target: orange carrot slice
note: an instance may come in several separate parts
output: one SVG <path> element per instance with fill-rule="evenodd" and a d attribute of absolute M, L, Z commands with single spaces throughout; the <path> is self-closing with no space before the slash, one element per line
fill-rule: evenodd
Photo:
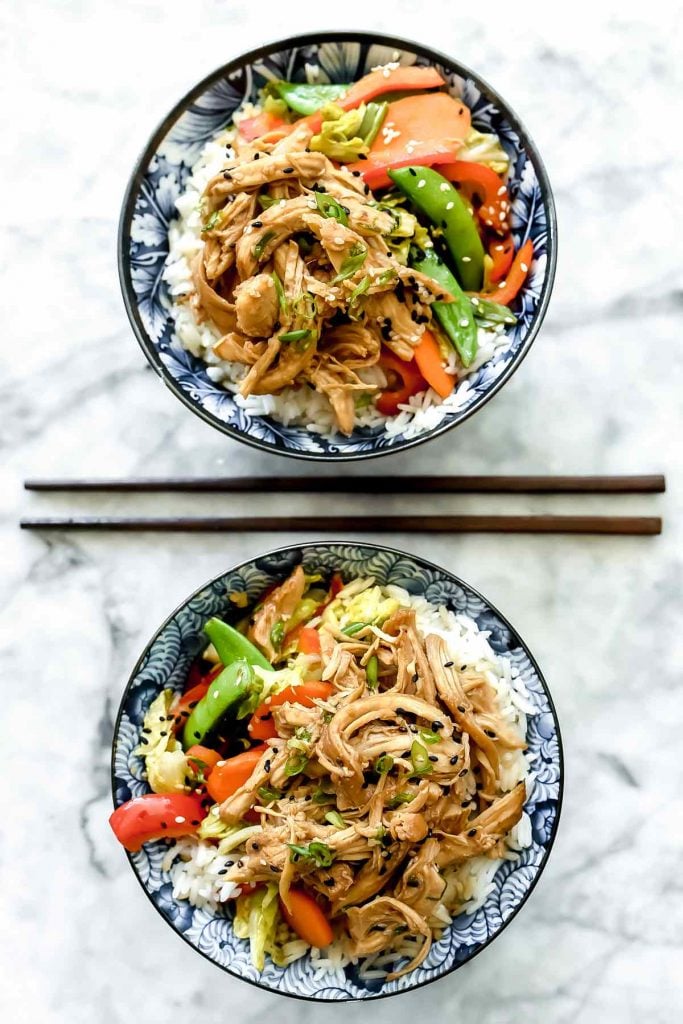
<path fill-rule="evenodd" d="M 425 330 L 419 342 L 414 351 L 414 359 L 422 375 L 427 382 L 440 397 L 445 399 L 451 394 L 455 386 L 456 378 L 445 371 L 438 344 L 432 333 Z"/>

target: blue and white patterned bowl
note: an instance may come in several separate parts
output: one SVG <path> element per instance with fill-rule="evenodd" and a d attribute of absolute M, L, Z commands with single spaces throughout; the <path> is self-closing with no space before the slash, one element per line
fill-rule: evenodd
<path fill-rule="evenodd" d="M 498 870 L 485 903 L 475 914 L 457 916 L 418 969 L 392 982 L 362 980 L 354 966 L 325 977 L 316 976 L 308 956 L 282 969 L 269 962 L 260 976 L 251 962 L 248 942 L 235 936 L 229 916 L 221 916 L 173 898 L 170 876 L 160 868 L 167 845 L 161 840 L 128 857 L 139 882 L 164 919 L 196 950 L 234 976 L 277 993 L 325 1002 L 374 998 L 406 992 L 444 976 L 472 958 L 499 934 L 526 901 L 544 868 L 556 835 L 562 798 L 563 766 L 560 732 L 550 694 L 532 656 L 510 623 L 478 593 L 445 569 L 399 550 L 362 543 L 315 542 L 281 549 L 246 561 L 206 584 L 173 612 L 149 643 L 135 667 L 122 698 L 115 729 L 112 756 L 112 786 L 115 806 L 150 790 L 142 775 L 143 761 L 132 752 L 138 746 L 145 710 L 164 687 L 182 690 L 191 662 L 204 646 L 202 626 L 211 615 L 235 616 L 235 608 L 226 595 L 243 590 L 253 602 L 269 585 L 282 581 L 299 562 L 308 570 L 340 571 L 346 580 L 372 574 L 381 584 L 394 584 L 474 618 L 481 628 L 490 632 L 489 643 L 516 667 L 537 713 L 528 717 L 527 742 L 535 764 L 525 809 L 531 818 L 533 842 L 515 862 L 505 862 Z"/>
<path fill-rule="evenodd" d="M 156 129 L 135 168 L 124 199 L 118 239 L 119 272 L 126 309 L 138 341 L 154 369 L 188 408 L 222 432 L 266 451 L 313 460 L 357 460 L 406 449 L 438 435 L 468 418 L 500 389 L 525 357 L 542 323 L 552 290 L 556 259 L 556 218 L 549 181 L 537 150 L 516 115 L 494 90 L 468 69 L 433 49 L 390 36 L 357 32 L 336 32 L 300 36 L 269 44 L 233 60 L 203 80 L 180 101 Z M 510 345 L 461 382 L 461 403 L 437 427 L 417 437 L 386 433 L 382 428 L 357 428 L 351 437 L 318 435 L 296 426 L 285 426 L 268 417 L 250 415 L 236 405 L 233 395 L 209 379 L 204 362 L 183 349 L 175 336 L 168 289 L 162 277 L 168 246 L 168 227 L 176 215 L 175 200 L 183 191 L 191 168 L 207 141 L 231 122 L 234 110 L 245 100 L 256 100 L 258 90 L 271 78 L 304 79 L 306 63 L 317 63 L 331 82 L 354 81 L 375 66 L 393 59 L 397 51 L 403 63 L 434 64 L 442 73 L 452 94 L 463 98 L 471 110 L 474 128 L 497 133 L 511 159 L 510 186 L 513 232 L 516 246 L 531 237 L 534 244 L 534 264 L 520 297 L 518 324 L 511 329 Z"/>

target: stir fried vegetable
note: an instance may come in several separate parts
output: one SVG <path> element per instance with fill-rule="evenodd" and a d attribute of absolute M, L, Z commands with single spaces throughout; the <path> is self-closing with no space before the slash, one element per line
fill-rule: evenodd
<path fill-rule="evenodd" d="M 445 333 L 456 349 L 464 366 L 468 367 L 472 362 L 477 352 L 477 331 L 474 315 L 474 308 L 471 301 L 462 290 L 452 273 L 433 248 L 416 257 L 411 263 L 415 268 L 439 282 L 445 291 L 453 296 L 453 301 L 445 302 L 438 301 L 433 304 L 433 311 Z"/>

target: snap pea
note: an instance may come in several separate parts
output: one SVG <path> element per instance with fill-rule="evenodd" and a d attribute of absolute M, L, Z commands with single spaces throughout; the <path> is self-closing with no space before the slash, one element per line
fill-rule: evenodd
<path fill-rule="evenodd" d="M 299 83 L 292 83 L 284 81 L 272 82 L 271 87 L 285 102 L 290 109 L 302 115 L 311 115 L 327 104 L 343 96 L 351 87 L 347 84 L 323 83 L 319 84 Z"/>
<path fill-rule="evenodd" d="M 444 240 L 453 258 L 458 276 L 463 288 L 469 291 L 479 291 L 483 285 L 484 262 L 484 248 L 474 219 L 459 193 L 449 181 L 432 168 L 417 166 L 398 168 L 387 172 L 391 179 L 421 212 L 425 214 L 442 232 Z"/>
<path fill-rule="evenodd" d="M 505 306 L 490 300 L 479 297 L 473 297 L 471 300 L 475 318 L 493 323 L 500 323 L 512 325 L 516 324 L 517 318 L 514 313 Z"/>
<path fill-rule="evenodd" d="M 208 620 L 204 627 L 205 632 L 213 644 L 222 663 L 228 666 L 232 661 L 243 660 L 248 664 L 270 670 L 272 667 L 265 657 L 245 636 L 231 626 L 215 617 Z"/>
<path fill-rule="evenodd" d="M 463 292 L 451 271 L 434 250 L 431 249 L 417 255 L 414 249 L 411 255 L 411 266 L 438 282 L 439 285 L 454 296 L 454 302 L 434 302 L 431 308 L 445 332 L 457 351 L 464 366 L 468 367 L 473 361 L 478 349 L 477 330 L 472 303 L 468 296 Z"/>
<path fill-rule="evenodd" d="M 244 661 L 232 661 L 211 684 L 206 694 L 197 704 L 185 725 L 183 733 L 183 747 L 187 749 L 196 744 L 201 744 L 204 739 L 215 727 L 226 712 L 243 698 L 253 680 L 253 669 Z"/>

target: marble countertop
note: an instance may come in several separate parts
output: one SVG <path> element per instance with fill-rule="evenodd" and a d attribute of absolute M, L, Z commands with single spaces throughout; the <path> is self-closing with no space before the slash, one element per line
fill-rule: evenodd
<path fill-rule="evenodd" d="M 480 9 L 433 0 L 430 21 L 412 0 L 372 5 L 346 0 L 345 25 L 388 29 L 448 50 L 492 82 L 520 112 L 544 157 L 558 204 L 560 254 L 555 291 L 543 330 L 524 366 L 496 398 L 463 426 L 431 444 L 350 472 L 667 472 L 669 492 L 653 499 L 388 499 L 375 502 L 292 496 L 291 511 L 426 510 L 644 510 L 666 517 L 662 538 L 458 537 L 395 536 L 391 542 L 446 565 L 479 589 L 510 617 L 537 656 L 552 689 L 563 731 L 566 760 L 565 804 L 558 840 L 541 883 L 514 924 L 470 965 L 425 990 L 371 1006 L 376 1022 L 407 1022 L 422 1012 L 464 1024 L 613 1024 L 679 1021 L 683 997 L 683 774 L 680 752 L 683 699 L 681 492 L 681 147 L 674 98 L 681 92 L 680 15 L 673 4 L 594 6 L 589 20 L 534 0 L 511 25 L 508 3 Z M 144 643 L 166 613 L 205 579 L 244 556 L 287 542 L 288 536 L 29 536 L 16 530 L 19 513 L 81 511 L 250 511 L 254 499 L 172 498 L 72 500 L 25 495 L 20 488 L 25 475 L 319 473 L 319 468 L 264 456 L 223 437 L 187 412 L 148 369 L 127 324 L 116 278 L 115 241 L 120 201 L 131 166 L 152 127 L 192 83 L 233 54 L 269 38 L 339 22 L 331 10 L 217 1 L 8 2 L 2 6 L 2 64 L 12 95 L 0 108 L 6 156 L 4 163 L 2 405 L 0 652 L 4 692 L 5 809 L 0 843 L 3 977 L 0 1016 L 10 1024 L 102 1024 L 183 1019 L 299 1022 L 365 1019 L 368 1006 L 323 1007 L 277 999 L 224 975 L 177 939 L 152 911 L 109 832 L 109 755 L 113 721 L 125 680 Z M 266 496 L 257 505 L 264 514 L 277 505 Z"/>

